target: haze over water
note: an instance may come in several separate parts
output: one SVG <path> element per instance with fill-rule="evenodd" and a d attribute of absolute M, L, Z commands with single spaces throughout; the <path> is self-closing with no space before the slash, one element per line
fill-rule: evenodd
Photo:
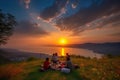
<path fill-rule="evenodd" d="M 47 47 L 43 46 L 45 47 L 39 47 L 27 48 L 21 49 L 19 50 L 30 52 L 39 53 L 43 53 L 47 54 L 52 55 L 52 54 L 57 52 L 59 56 L 65 56 L 66 53 L 69 53 L 71 55 L 78 55 L 86 57 L 91 57 L 91 58 L 95 57 L 99 58 L 103 55 L 102 54 L 96 53 L 91 50 L 84 49 L 78 48 L 74 48 L 60 47 Z"/>

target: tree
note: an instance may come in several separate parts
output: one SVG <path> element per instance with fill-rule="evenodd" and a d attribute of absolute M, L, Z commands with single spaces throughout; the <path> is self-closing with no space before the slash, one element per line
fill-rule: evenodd
<path fill-rule="evenodd" d="M 0 45 L 5 44 L 6 44 L 8 39 L 9 39 L 9 36 L 11 36 L 13 32 L 14 28 L 14 27 L 16 24 L 17 23 L 14 16 L 8 13 L 3 13 L 1 9 L 0 12 Z"/>

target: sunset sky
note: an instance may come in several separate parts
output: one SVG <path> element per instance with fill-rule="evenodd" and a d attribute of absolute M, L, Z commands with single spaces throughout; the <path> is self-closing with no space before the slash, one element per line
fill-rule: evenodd
<path fill-rule="evenodd" d="M 17 20 L 18 24 L 15 28 L 13 36 L 11 36 L 8 42 L 9 43 L 4 46 L 13 48 L 17 47 L 38 46 L 42 45 L 55 44 L 59 44 L 59 40 L 62 38 L 66 39 L 67 43 L 70 44 L 75 44 L 90 43 L 94 43 L 113 42 L 120 42 L 120 0 L 0 0 L 0 9 L 2 9 L 2 11 L 6 13 L 10 13 L 15 16 L 16 20 Z"/>

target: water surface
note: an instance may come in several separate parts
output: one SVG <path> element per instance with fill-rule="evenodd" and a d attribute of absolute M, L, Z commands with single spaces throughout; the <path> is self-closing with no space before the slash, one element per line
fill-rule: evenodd
<path fill-rule="evenodd" d="M 102 55 L 98 53 L 96 53 L 91 50 L 84 49 L 78 48 L 74 48 L 60 47 L 41 47 L 37 48 L 39 47 L 35 48 L 36 47 L 32 48 L 20 49 L 22 50 L 30 52 L 41 53 L 49 54 L 52 55 L 52 54 L 57 52 L 59 56 L 65 56 L 66 53 L 69 53 L 71 55 L 78 55 L 86 57 L 92 57 L 90 58 L 95 57 L 100 58 Z"/>

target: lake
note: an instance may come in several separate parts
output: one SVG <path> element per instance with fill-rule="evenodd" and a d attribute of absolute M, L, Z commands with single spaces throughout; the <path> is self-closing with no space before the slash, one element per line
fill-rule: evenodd
<path fill-rule="evenodd" d="M 43 46 L 45 47 L 38 47 L 40 48 L 36 47 L 38 48 L 32 47 L 34 48 L 30 48 L 20 49 L 23 51 L 32 52 L 39 53 L 43 53 L 52 55 L 52 54 L 57 52 L 59 56 L 65 56 L 66 53 L 69 53 L 71 55 L 78 55 L 86 57 L 91 57 L 91 58 L 95 57 L 99 58 L 103 55 L 102 54 L 96 53 L 91 50 L 84 49 L 78 48 L 74 48 L 60 47 L 47 47 Z"/>

